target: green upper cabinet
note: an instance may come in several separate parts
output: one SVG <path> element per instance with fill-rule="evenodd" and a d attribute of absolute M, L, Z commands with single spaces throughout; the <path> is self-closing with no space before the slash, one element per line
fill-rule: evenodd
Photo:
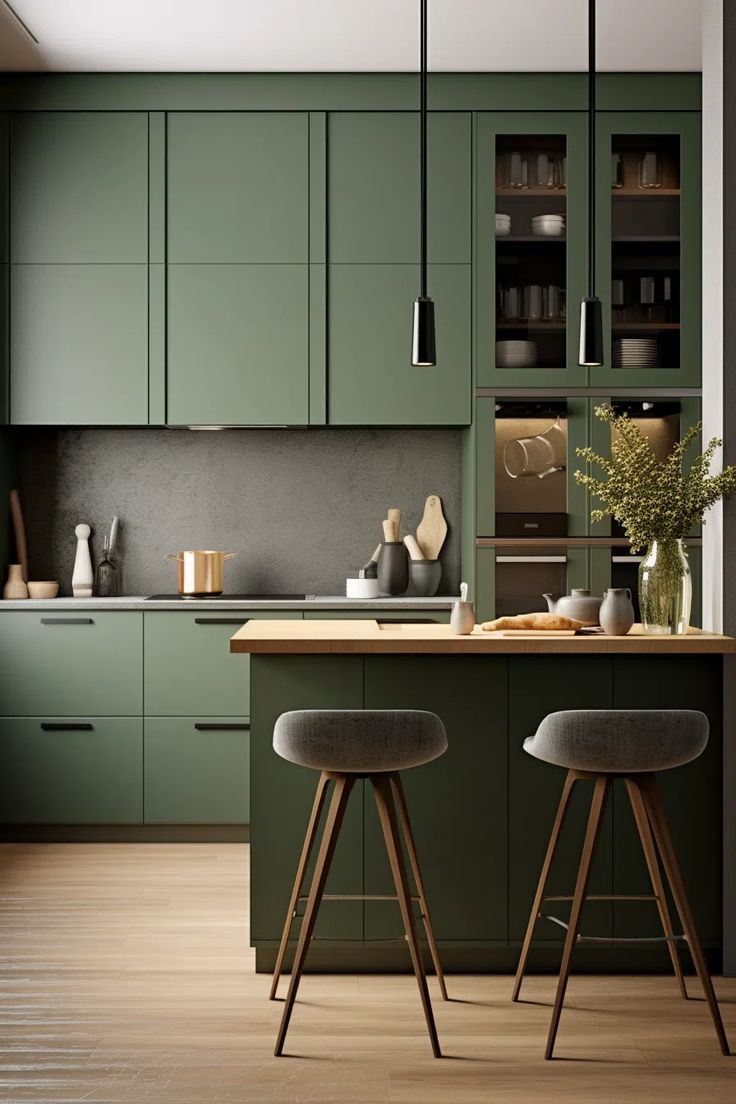
<path fill-rule="evenodd" d="M 419 289 L 419 119 L 415 112 L 330 113 L 327 122 L 327 421 L 335 425 L 463 425 L 471 422 L 471 116 L 467 113 L 434 113 L 430 116 L 428 142 L 429 172 L 429 290 L 436 308 L 437 366 L 429 368 L 412 368 L 410 355 L 412 308 Z"/>
<path fill-rule="evenodd" d="M 32 112 L 13 115 L 10 126 L 10 419 L 13 424 L 139 425 L 148 422 L 148 117 L 146 113 L 80 112 Z"/>
<path fill-rule="evenodd" d="M 306 424 L 309 420 L 309 113 L 272 112 L 170 113 L 167 124 L 167 422 L 171 424 Z"/>
<path fill-rule="evenodd" d="M 309 228 L 308 216 L 309 116 L 304 112 L 196 112 L 169 114 L 167 125 L 167 258 L 170 263 L 251 264 L 291 264 L 308 262 Z"/>
<path fill-rule="evenodd" d="M 30 112 L 13 115 L 11 125 L 11 262 L 22 263 L 143 263 L 148 261 L 148 117 L 146 113 L 110 112 Z"/>
<path fill-rule="evenodd" d="M 597 291 L 604 305 L 604 365 L 590 369 L 590 384 L 617 387 L 699 387 L 701 378 L 701 148 L 699 112 L 602 112 L 597 119 Z"/>
<path fill-rule="evenodd" d="M 330 263 L 413 264 L 419 263 L 419 125 L 417 112 L 332 113 L 328 118 L 328 258 Z M 465 264 L 471 261 L 471 116 L 467 113 L 432 113 L 428 125 L 428 255 L 431 263 Z"/>
<path fill-rule="evenodd" d="M 476 183 L 474 277 L 476 379 L 479 386 L 584 386 L 587 382 L 587 370 L 578 365 L 578 305 L 586 289 L 587 242 L 586 147 L 585 117 L 582 113 L 530 112 L 483 113 L 478 116 L 475 164 Z"/>

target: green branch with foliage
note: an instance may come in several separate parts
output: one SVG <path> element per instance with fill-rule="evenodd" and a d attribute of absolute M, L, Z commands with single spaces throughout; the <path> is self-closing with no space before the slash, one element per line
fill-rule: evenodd
<path fill-rule="evenodd" d="M 704 522 L 706 512 L 720 499 L 730 496 L 736 489 L 736 466 L 727 466 L 720 474 L 710 475 L 710 466 L 722 441 L 714 437 L 685 471 L 685 455 L 701 433 L 702 421 L 692 426 L 664 459 L 657 457 L 644 431 L 626 413 L 618 414 L 607 404 L 596 407 L 595 414 L 601 421 L 610 425 L 612 432 L 611 457 L 601 456 L 590 447 L 576 448 L 576 454 L 590 465 L 601 467 L 606 479 L 598 478 L 588 472 L 575 470 L 575 480 L 604 504 L 591 512 L 592 522 L 598 522 L 611 515 L 623 528 L 630 541 L 632 552 L 640 551 L 655 541 L 683 539 L 693 527 Z"/>

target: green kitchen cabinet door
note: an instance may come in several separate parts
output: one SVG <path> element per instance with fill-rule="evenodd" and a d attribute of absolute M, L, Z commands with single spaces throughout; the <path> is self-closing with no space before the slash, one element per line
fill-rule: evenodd
<path fill-rule="evenodd" d="M 523 750 L 524 739 L 533 735 L 543 718 L 551 712 L 569 709 L 607 709 L 612 707 L 612 661 L 608 656 L 576 656 L 573 671 L 568 656 L 511 656 L 509 662 L 509 872 L 508 895 L 510 943 L 518 945 L 524 936 L 534 895 L 565 778 L 565 770 L 533 758 Z M 569 810 L 546 891 L 552 895 L 573 894 L 592 793 L 590 782 L 576 782 Z M 599 839 L 591 880 L 590 892 L 596 894 L 612 893 L 612 811 L 610 802 Z M 583 920 L 584 933 L 606 937 L 612 934 L 612 909 L 609 901 L 588 905 Z M 542 919 L 536 925 L 535 944 L 558 944 L 565 936 L 557 926 Z M 548 912 L 566 921 L 569 907 L 564 901 L 548 905 Z"/>
<path fill-rule="evenodd" d="M 130 716 L 143 713 L 143 637 L 142 614 L 133 611 L 45 612 L 23 611 L 0 612 L 0 716 L 71 716 L 88 715 Z"/>
<path fill-rule="evenodd" d="M 604 365 L 590 368 L 590 385 L 614 387 L 699 387 L 701 383 L 701 251 L 701 120 L 699 112 L 600 112 L 597 117 L 596 290 L 603 303 Z"/>
<path fill-rule="evenodd" d="M 308 262 L 309 232 L 309 117 L 307 112 L 172 112 L 167 118 L 167 260 L 172 263 L 211 263 L 292 264 Z"/>
<path fill-rule="evenodd" d="M 435 712 L 446 725 L 449 750 L 435 762 L 404 772 L 403 781 L 435 934 L 439 941 L 506 941 L 507 825 L 507 657 L 429 656 L 367 656 L 365 660 L 365 708 L 370 709 L 417 709 Z M 371 788 L 365 786 L 365 892 L 372 894 L 393 893 L 393 886 Z M 366 907 L 366 939 L 387 939 L 403 932 L 396 902 L 367 902 Z"/>
<path fill-rule="evenodd" d="M 301 619 L 301 612 L 246 610 L 221 613 L 204 610 L 198 613 L 158 611 L 144 614 L 144 695 L 146 716 L 181 716 L 248 717 L 250 713 L 250 656 L 243 654 L 230 654 L 229 639 L 250 619 Z"/>
<path fill-rule="evenodd" d="M 15 264 L 11 266 L 10 405 L 12 425 L 141 425 L 148 421 L 148 270 L 145 264 L 89 264 Z"/>
<path fill-rule="evenodd" d="M 168 266 L 167 369 L 167 420 L 168 424 L 265 425 L 307 424 L 309 420 L 309 316 L 308 264 L 177 264 Z"/>
<path fill-rule="evenodd" d="M 616 656 L 613 670 L 614 704 L 617 709 L 693 709 L 706 713 L 710 728 L 708 743 L 703 755 L 685 766 L 659 773 L 657 779 L 700 939 L 705 945 L 720 946 L 722 927 L 722 789 L 723 759 L 722 680 L 723 660 L 721 656 L 678 656 L 676 679 L 666 656 Z M 652 893 L 625 790 L 621 787 L 615 795 L 614 878 L 618 893 Z M 661 935 L 656 907 L 652 903 L 642 904 L 623 902 L 614 905 L 615 934 L 620 937 Z M 682 931 L 674 907 L 670 908 L 676 933 Z M 691 968 L 687 947 L 682 948 L 683 961 Z M 669 959 L 664 948 L 660 961 L 666 965 Z"/>
<path fill-rule="evenodd" d="M 417 368 L 411 365 L 411 328 L 413 303 L 419 288 L 419 266 L 403 264 L 340 265 L 328 266 L 328 422 L 334 425 L 468 425 L 471 420 L 471 280 L 470 265 L 431 265 L 429 269 L 429 293 L 435 299 L 437 355 L 437 366 Z"/>
<path fill-rule="evenodd" d="M 244 824 L 249 822 L 249 723 L 242 717 L 198 717 L 147 717 L 144 722 L 144 823 Z"/>
<path fill-rule="evenodd" d="M 10 151 L 10 204 L 11 260 L 16 263 L 145 263 L 148 259 L 148 114 L 143 112 L 39 112 L 16 113 L 12 116 Z M 94 308 L 92 304 L 82 315 L 94 319 Z"/>
<path fill-rule="evenodd" d="M 363 659 L 359 656 L 256 655 L 251 656 L 251 837 L 253 844 L 251 862 L 251 942 L 279 942 L 319 776 L 318 772 L 288 762 L 278 756 L 272 746 L 274 724 L 281 713 L 294 709 L 361 709 L 363 705 Z M 327 893 L 363 894 L 363 782 L 357 782 L 351 795 L 327 885 Z M 336 940 L 363 940 L 363 902 L 324 902 L 315 930 L 318 937 Z M 294 926 L 293 938 L 298 936 L 298 925 Z"/>
<path fill-rule="evenodd" d="M 141 824 L 143 809 L 143 760 L 142 719 L 137 717 L 45 717 L 2 718 L 0 725 L 0 822 L 10 824 Z"/>
<path fill-rule="evenodd" d="M 578 303 L 586 292 L 587 254 L 587 145 L 585 116 L 578 112 L 524 112 L 479 113 L 476 120 L 474 155 L 475 189 L 474 226 L 474 345 L 477 387 L 578 387 L 587 384 L 587 369 L 579 365 Z M 533 219 L 546 214 L 564 217 L 563 232 L 555 237 L 536 233 Z M 495 214 L 510 216 L 509 228 L 496 235 Z M 521 364 L 513 362 L 520 347 L 506 343 L 527 342 Z"/>
<path fill-rule="evenodd" d="M 388 264 L 415 264 L 419 262 L 419 121 L 416 112 L 336 112 L 328 115 L 327 132 L 328 164 L 327 172 L 328 256 L 329 263 Z M 465 264 L 471 261 L 471 117 L 469 113 L 431 113 L 428 122 L 428 254 L 430 263 Z"/>

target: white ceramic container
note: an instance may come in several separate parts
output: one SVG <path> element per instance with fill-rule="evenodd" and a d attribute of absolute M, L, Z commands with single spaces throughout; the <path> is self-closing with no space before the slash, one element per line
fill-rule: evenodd
<path fill-rule="evenodd" d="M 373 599 L 378 597 L 378 578 L 346 578 L 346 597 L 357 599 Z"/>

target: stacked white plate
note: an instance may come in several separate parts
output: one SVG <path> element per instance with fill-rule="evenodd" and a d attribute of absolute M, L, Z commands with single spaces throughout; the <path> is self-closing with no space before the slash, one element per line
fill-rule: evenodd
<path fill-rule="evenodd" d="M 565 231 L 565 219 L 564 215 L 558 214 L 544 214 L 532 217 L 532 234 L 536 236 L 559 237 L 564 235 Z"/>
<path fill-rule="evenodd" d="M 503 368 L 520 368 L 533 367 L 537 364 L 538 352 L 536 342 L 525 340 L 501 340 L 496 342 L 496 367 Z"/>
<path fill-rule="evenodd" d="M 658 344 L 655 338 L 615 338 L 612 345 L 612 363 L 614 368 L 657 368 L 658 356 Z"/>

